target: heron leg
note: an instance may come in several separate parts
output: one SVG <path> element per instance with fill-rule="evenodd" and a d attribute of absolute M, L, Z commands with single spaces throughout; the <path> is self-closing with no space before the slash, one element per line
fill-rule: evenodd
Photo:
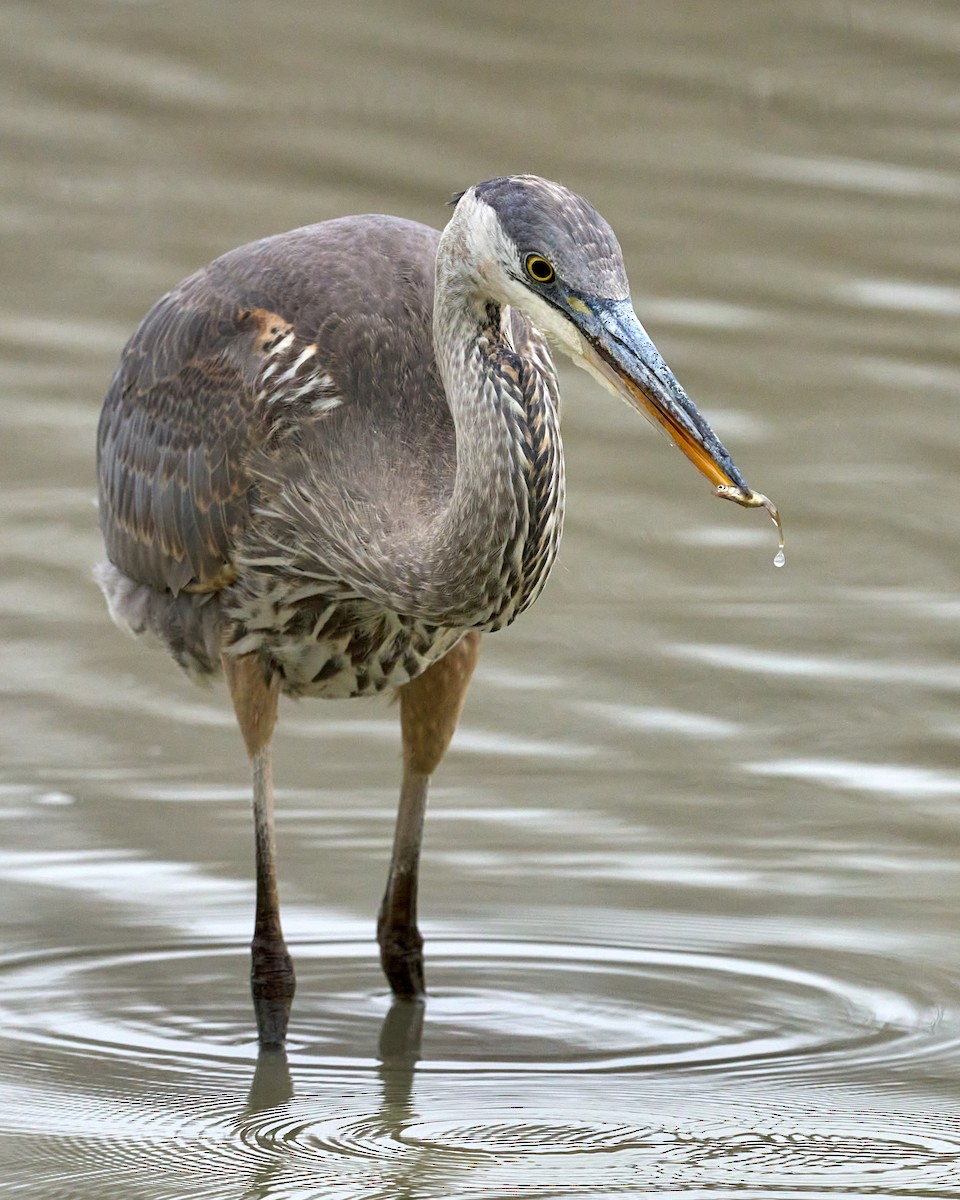
<path fill-rule="evenodd" d="M 282 934 L 277 881 L 273 791 L 270 744 L 277 717 L 279 682 L 278 677 L 270 675 L 255 655 L 235 656 L 223 654 L 222 661 L 236 715 L 252 766 L 256 862 L 256 913 L 252 945 L 251 989 L 261 1047 L 279 1047 L 284 1043 L 295 986 L 293 965 Z"/>
<path fill-rule="evenodd" d="M 430 778 L 443 757 L 456 727 L 479 652 L 480 634 L 470 632 L 441 659 L 399 690 L 401 728 L 403 747 L 403 775 L 390 870 L 378 920 L 378 938 L 382 966 L 394 995 L 411 998 L 425 993 L 423 962 L 423 941 L 417 926 L 417 893 L 421 839 Z"/>

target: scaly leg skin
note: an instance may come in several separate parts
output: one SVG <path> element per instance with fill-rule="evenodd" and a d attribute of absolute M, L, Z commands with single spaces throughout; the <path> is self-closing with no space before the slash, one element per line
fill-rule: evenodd
<path fill-rule="evenodd" d="M 378 920 L 378 938 L 382 966 L 393 993 L 399 998 L 417 998 L 424 995 L 423 940 L 417 926 L 417 889 L 422 831 L 430 779 L 446 751 L 456 727 L 479 652 L 480 634 L 468 633 L 441 659 L 399 690 L 403 751 L 403 779 L 390 870 Z"/>
<path fill-rule="evenodd" d="M 382 967 L 393 992 L 397 997 L 412 998 L 422 995 L 425 990 L 423 967 L 423 940 L 417 926 L 417 886 L 421 838 L 429 784 L 429 775 L 409 769 L 405 762 L 390 871 L 379 913 L 377 931 Z"/>
<path fill-rule="evenodd" d="M 251 988 L 261 1048 L 284 1046 L 295 986 L 294 968 L 283 937 L 280 920 L 273 813 L 273 796 L 269 742 L 253 758 L 255 836 L 256 840 L 256 911 L 254 935 L 252 941 Z"/>
<path fill-rule="evenodd" d="M 277 883 L 270 742 L 276 721 L 279 687 L 276 677 L 268 676 L 254 655 L 237 657 L 224 654 L 222 660 L 236 714 L 252 765 L 256 863 L 256 917 L 252 943 L 251 988 L 260 1044 L 263 1049 L 283 1047 L 285 1040 L 295 985 L 294 969 L 282 934 Z"/>

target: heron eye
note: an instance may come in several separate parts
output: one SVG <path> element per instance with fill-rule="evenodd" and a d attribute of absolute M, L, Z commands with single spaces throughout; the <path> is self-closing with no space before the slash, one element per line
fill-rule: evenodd
<path fill-rule="evenodd" d="M 555 277 L 555 271 L 551 263 L 537 253 L 530 253 L 525 260 L 525 268 L 530 278 L 539 283 L 548 283 L 553 281 Z"/>

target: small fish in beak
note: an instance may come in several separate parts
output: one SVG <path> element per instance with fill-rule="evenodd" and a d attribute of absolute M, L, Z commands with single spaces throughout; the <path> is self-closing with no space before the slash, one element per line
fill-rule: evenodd
<path fill-rule="evenodd" d="M 774 558 L 774 566 L 781 567 L 785 565 L 784 534 L 781 519 L 777 508 L 767 496 L 730 485 L 716 485 L 715 494 L 721 498 L 730 500 L 744 507 L 763 507 L 768 513 L 778 532 L 778 550 Z"/>

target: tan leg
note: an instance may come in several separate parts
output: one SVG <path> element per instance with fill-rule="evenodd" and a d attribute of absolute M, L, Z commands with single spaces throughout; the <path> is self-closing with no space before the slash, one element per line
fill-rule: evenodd
<path fill-rule="evenodd" d="M 279 688 L 278 679 L 267 675 L 255 655 L 237 656 L 223 654 L 222 662 L 238 721 L 252 765 L 256 861 L 256 912 L 252 951 L 251 987 L 261 1047 L 276 1047 L 284 1044 L 295 985 L 293 966 L 282 934 L 277 883 L 270 742 L 276 722 Z"/>
<path fill-rule="evenodd" d="M 399 807 L 389 875 L 378 921 L 378 936 L 382 966 L 395 996 L 414 997 L 424 994 L 423 941 L 417 926 L 417 890 L 421 838 L 430 778 L 443 756 L 453 736 L 479 652 L 480 634 L 468 633 L 451 651 L 399 691 L 403 755 L 403 774 Z"/>

